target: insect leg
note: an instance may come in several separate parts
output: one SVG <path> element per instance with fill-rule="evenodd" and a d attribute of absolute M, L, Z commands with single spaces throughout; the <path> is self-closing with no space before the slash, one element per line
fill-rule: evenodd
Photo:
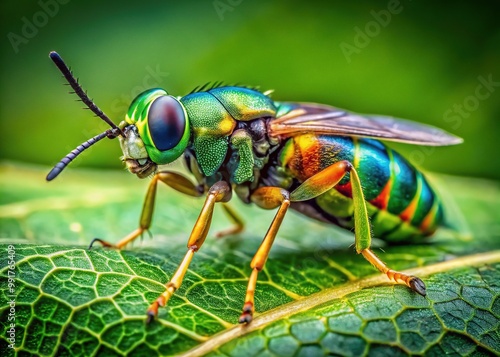
<path fill-rule="evenodd" d="M 120 249 L 140 236 L 143 232 L 148 230 L 151 224 L 155 201 L 158 179 L 176 190 L 191 196 L 200 197 L 203 193 L 203 189 L 196 186 L 193 183 L 183 176 L 174 172 L 165 171 L 163 172 L 158 172 L 152 179 L 149 185 L 140 218 L 139 226 L 140 227 L 133 231 L 117 243 L 113 244 L 98 238 L 93 239 L 90 245 L 89 250 L 95 242 L 99 242 L 105 247 L 112 247 Z"/>
<path fill-rule="evenodd" d="M 239 323 L 248 323 L 252 321 L 254 309 L 254 297 L 258 273 L 262 270 L 267 259 L 272 245 L 281 224 L 290 204 L 289 192 L 283 189 L 276 187 L 261 187 L 252 194 L 251 200 L 262 208 L 271 209 L 279 207 L 277 212 L 261 244 L 253 258 L 250 265 L 253 270 L 249 279 L 246 295 L 242 313 L 239 319 Z"/>
<path fill-rule="evenodd" d="M 233 226 L 221 231 L 218 232 L 214 235 L 218 238 L 224 237 L 224 236 L 236 234 L 242 232 L 244 228 L 244 223 L 242 219 L 232 207 L 228 204 L 223 204 L 222 207 L 227 215 L 233 223 Z"/>
<path fill-rule="evenodd" d="M 225 181 L 219 181 L 209 189 L 207 197 L 200 214 L 195 224 L 187 244 L 188 250 L 183 260 L 169 282 L 165 285 L 166 289 L 149 307 L 147 311 L 148 316 L 147 321 L 148 323 L 152 321 L 158 313 L 158 308 L 165 306 L 168 301 L 176 290 L 180 287 L 186 272 L 195 252 L 199 250 L 204 242 L 209 230 L 212 218 L 215 203 L 220 202 L 227 202 L 231 197 L 231 188 Z"/>
<path fill-rule="evenodd" d="M 358 174 L 352 164 L 347 161 L 340 161 L 328 167 L 305 181 L 289 195 L 292 202 L 306 200 L 314 198 L 334 187 L 349 171 L 352 190 L 352 195 L 354 211 L 355 243 L 357 253 L 362 255 L 373 265 L 380 271 L 396 282 L 402 282 L 418 293 L 425 296 L 425 285 L 420 278 L 395 271 L 389 268 L 370 250 L 372 233 L 368 215 L 367 208 Z"/>
<path fill-rule="evenodd" d="M 392 280 L 399 283 L 403 283 L 422 296 L 426 296 L 426 286 L 420 278 L 392 270 L 375 255 L 370 248 L 372 234 L 365 200 L 363 194 L 359 177 L 355 169 L 351 167 L 351 182 L 354 210 L 355 242 L 357 254 L 361 253 L 370 263 L 380 271 L 388 276 Z"/>

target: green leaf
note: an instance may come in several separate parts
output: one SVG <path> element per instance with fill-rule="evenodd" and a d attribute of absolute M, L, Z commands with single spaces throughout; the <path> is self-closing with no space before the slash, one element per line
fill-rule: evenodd
<path fill-rule="evenodd" d="M 456 229 L 441 229 L 429 242 L 416 245 L 386 246 L 375 240 L 376 251 L 392 268 L 408 271 L 421 277 L 427 283 L 428 295 L 425 299 L 403 286 L 393 285 L 353 251 L 353 235 L 337 228 L 313 222 L 293 212 L 287 215 L 265 268 L 259 276 L 256 294 L 256 318 L 248 327 L 236 324 L 244 299 L 250 261 L 275 213 L 233 202 L 248 224 L 246 232 L 238 236 L 215 239 L 213 233 L 231 225 L 220 209 L 215 211 L 212 229 L 204 246 L 195 256 L 182 286 L 152 324 L 145 325 L 145 311 L 161 292 L 185 253 L 187 238 L 201 208 L 202 200 L 191 199 L 163 187 L 159 190 L 152 229 L 153 239 L 147 237 L 122 251 L 107 249 L 86 250 L 88 244 L 94 236 L 115 242 L 137 227 L 147 183 L 125 173 L 85 171 L 71 168 L 53 183 L 44 182 L 45 169 L 4 163 L 0 168 L 0 265 L 2 286 L 7 286 L 12 257 L 14 261 L 15 284 L 13 293 L 3 288 L 0 294 L 0 355 L 14 354 L 9 347 L 10 312 L 15 312 L 15 350 L 18 355 L 210 355 L 214 356 L 311 355 L 330 353 L 337 355 L 396 355 L 417 354 L 494 355 L 500 353 L 500 191 L 498 182 L 436 175 L 432 177 L 446 204 L 450 224 Z M 8 256 L 9 245 L 13 247 L 14 256 Z M 10 301 L 16 300 L 12 311 Z"/>

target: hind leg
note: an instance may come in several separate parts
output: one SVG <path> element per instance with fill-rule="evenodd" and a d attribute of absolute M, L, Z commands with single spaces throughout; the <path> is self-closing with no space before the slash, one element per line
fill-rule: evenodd
<path fill-rule="evenodd" d="M 380 271 L 388 276 L 392 280 L 406 285 L 419 294 L 425 296 L 426 292 L 425 285 L 422 280 L 417 277 L 408 275 L 391 269 L 376 256 L 370 248 L 371 244 L 372 235 L 367 208 L 358 174 L 352 164 L 347 161 L 340 161 L 326 168 L 302 183 L 296 190 L 291 193 L 290 198 L 292 202 L 308 200 L 318 196 L 334 187 L 349 172 L 352 191 L 352 195 L 354 211 L 355 244 L 357 253 L 361 255 Z"/>

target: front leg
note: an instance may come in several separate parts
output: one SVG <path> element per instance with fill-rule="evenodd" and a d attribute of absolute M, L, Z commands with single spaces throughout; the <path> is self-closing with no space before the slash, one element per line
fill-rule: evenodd
<path fill-rule="evenodd" d="M 231 188 L 225 181 L 219 181 L 210 188 L 205 202 L 193 229 L 187 244 L 188 250 L 183 260 L 169 282 L 165 285 L 166 289 L 149 307 L 147 311 L 148 318 L 146 322 L 150 322 L 158 315 L 158 308 L 165 306 L 173 294 L 180 286 L 195 252 L 199 250 L 204 242 L 209 230 L 211 224 L 215 203 L 220 202 L 227 202 L 231 197 Z"/>
<path fill-rule="evenodd" d="M 168 171 L 162 171 L 155 174 L 150 183 L 147 192 L 143 206 L 142 212 L 140 217 L 139 228 L 133 231 L 117 243 L 113 244 L 99 238 L 93 239 L 89 247 L 90 250 L 95 242 L 101 243 L 105 247 L 122 248 L 143 234 L 143 232 L 148 230 L 151 224 L 154 209 L 157 187 L 158 180 L 173 188 L 178 191 L 191 196 L 199 197 L 203 194 L 203 190 L 200 186 L 195 186 L 189 179 L 177 173 Z"/>

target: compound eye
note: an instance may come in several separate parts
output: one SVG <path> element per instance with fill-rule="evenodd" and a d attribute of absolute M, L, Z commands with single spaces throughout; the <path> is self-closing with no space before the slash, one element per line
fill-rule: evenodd
<path fill-rule="evenodd" d="M 182 106 L 176 99 L 171 96 L 161 96 L 152 103 L 148 113 L 148 124 L 149 130 L 153 143 L 158 150 L 163 151 L 169 150 L 177 146 L 183 137 L 186 125 L 186 117 Z"/>

